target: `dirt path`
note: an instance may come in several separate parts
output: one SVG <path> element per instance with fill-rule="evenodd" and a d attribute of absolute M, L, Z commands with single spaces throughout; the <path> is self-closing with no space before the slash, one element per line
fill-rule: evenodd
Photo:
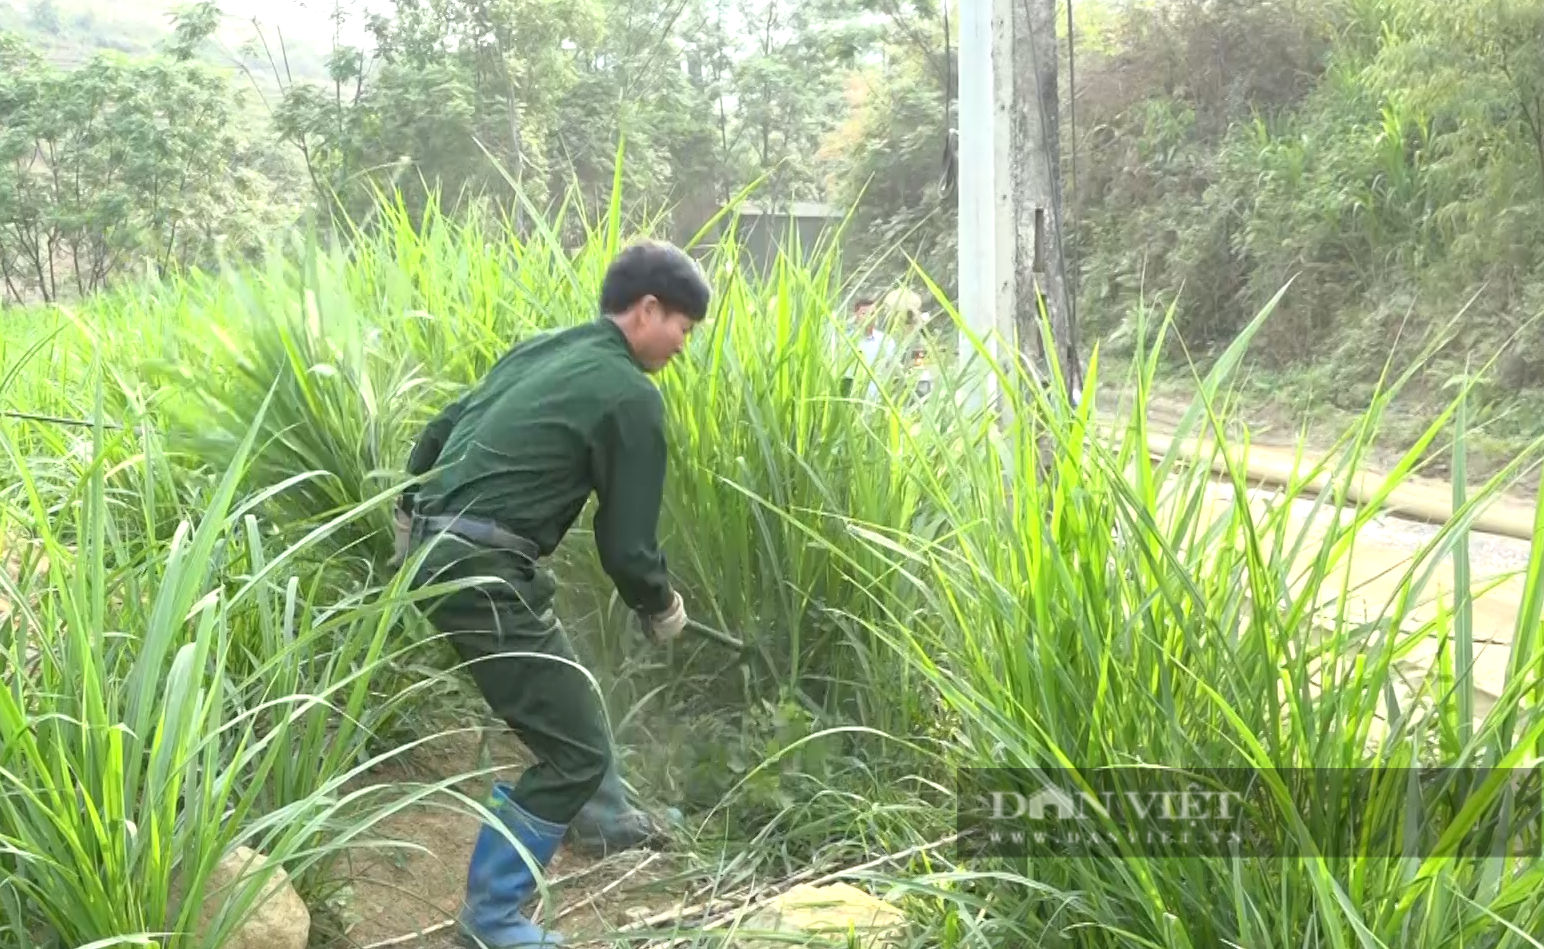
<path fill-rule="evenodd" d="M 1305 441 L 1304 455 L 1316 460 L 1331 448 L 1333 439 L 1322 425 L 1304 437 L 1302 431 L 1293 425 L 1267 416 L 1247 420 L 1251 458 L 1269 462 L 1281 471 L 1294 462 L 1299 442 Z M 1406 498 L 1418 493 L 1423 496 L 1423 503 L 1447 503 L 1451 496 L 1450 457 L 1430 460 L 1406 481 Z M 1191 403 L 1178 398 L 1153 395 L 1147 403 L 1147 423 L 1153 431 L 1169 436 L 1183 419 Z M 1539 471 L 1535 468 L 1517 484 L 1508 486 L 1500 495 L 1504 499 L 1530 511 L 1538 495 Z M 1398 464 L 1404 453 L 1375 443 L 1367 452 L 1364 463 L 1367 468 L 1378 471 L 1388 471 Z M 1115 417 L 1122 419 L 1130 407 L 1127 395 L 1111 393 Z M 1242 442 L 1242 428 L 1236 415 L 1227 426 L 1228 441 L 1235 446 Z M 1478 465 L 1471 464 L 1469 484 L 1476 491 L 1483 480 Z M 1204 419 L 1197 427 L 1206 426 Z"/>
<path fill-rule="evenodd" d="M 1474 644 L 1475 714 L 1480 719 L 1492 709 L 1504 690 L 1508 657 L 1517 632 L 1536 505 L 1519 491 L 1500 497 L 1489 505 L 1469 539 Z M 1393 512 L 1377 516 L 1359 532 L 1354 548 L 1324 588 L 1321 616 L 1333 612 L 1347 569 L 1351 573 L 1345 615 L 1356 620 L 1387 614 L 1410 566 L 1451 515 L 1451 483 L 1414 477 L 1394 492 L 1383 507 Z M 1281 503 L 1278 487 L 1293 471 L 1312 467 L 1314 448 L 1304 450 L 1305 465 L 1297 461 L 1296 439 L 1285 437 L 1255 439 L 1251 430 L 1247 482 L 1255 510 Z M 1434 618 L 1438 609 L 1452 610 L 1455 587 L 1452 557 L 1441 558 L 1418 604 L 1410 612 L 1406 629 L 1416 628 Z M 1438 644 L 1428 639 L 1397 665 L 1407 695 L 1418 689 L 1432 668 Z M 1331 512 L 1313 512 L 1313 492 L 1305 492 L 1292 502 L 1293 534 L 1309 528 L 1312 539 L 1322 537 Z M 1149 447 L 1165 451 L 1185 405 L 1159 402 L 1148 416 L 1157 436 Z M 1215 510 L 1232 503 L 1232 487 L 1214 481 L 1211 500 Z M 1310 540 L 1297 567 L 1304 568 L 1315 544 Z M 1376 487 L 1383 477 L 1369 471 L 1364 482 Z"/>
<path fill-rule="evenodd" d="M 1492 709 L 1504 689 L 1507 661 L 1515 635 L 1525 585 L 1521 572 L 1527 566 L 1530 550 L 1526 541 L 1475 533 L 1470 540 L 1476 718 L 1482 718 Z M 1382 516 L 1366 526 L 1360 533 L 1350 554 L 1334 568 L 1317 605 L 1321 616 L 1332 617 L 1342 605 L 1337 602 L 1346 572 L 1350 573 L 1344 614 L 1350 622 L 1362 622 L 1388 613 L 1413 561 L 1439 530 L 1436 526 Z M 1452 613 L 1455 587 L 1451 556 L 1438 562 L 1419 602 L 1409 611 L 1405 629 L 1412 630 L 1434 619 L 1439 608 Z M 1438 643 L 1431 637 L 1396 664 L 1406 697 L 1418 690 L 1432 668 Z M 1289 536 L 1307 529 L 1309 539 L 1296 570 L 1306 569 L 1330 518 L 1321 510 L 1310 525 L 1313 499 L 1295 499 Z M 1232 504 L 1233 491 L 1226 485 L 1216 484 L 1210 500 L 1217 506 Z M 1264 491 L 1252 493 L 1252 507 L 1280 502 Z"/>
<path fill-rule="evenodd" d="M 459 946 L 452 923 L 463 895 L 467 865 L 480 824 L 475 816 L 449 809 L 449 801 L 418 806 L 380 825 L 373 836 L 395 840 L 414 848 L 360 854 L 344 869 L 351 882 L 341 909 L 347 931 L 334 945 L 356 949 L 448 949 Z M 609 931 L 674 905 L 679 895 L 656 884 L 682 868 L 684 857 L 638 850 L 599 859 L 589 859 L 562 847 L 546 874 L 559 919 L 554 925 L 547 906 L 528 907 L 572 942 L 588 934 Z M 475 770 L 478 747 L 476 734 L 461 734 L 415 749 L 415 753 L 374 772 L 369 783 L 430 781 Z M 529 755 L 506 728 L 489 726 L 492 760 L 503 763 L 496 779 L 512 781 L 529 762 Z M 493 777 L 481 777 L 460 782 L 456 789 L 474 799 L 483 798 Z"/>

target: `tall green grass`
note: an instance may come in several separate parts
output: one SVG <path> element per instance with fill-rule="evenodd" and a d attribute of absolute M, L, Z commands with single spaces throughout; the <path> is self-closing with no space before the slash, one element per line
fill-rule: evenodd
<path fill-rule="evenodd" d="M 1207 373 L 1178 440 L 1199 457 L 1150 458 L 1143 410 L 1166 325 L 1144 329 L 1129 380 L 1134 409 L 1113 428 L 1100 412 L 1097 360 L 1082 404 L 976 358 L 948 363 L 932 397 L 918 402 L 889 382 L 879 403 L 840 395 L 843 376 L 866 371 L 841 338 L 847 277 L 833 254 L 785 255 L 762 277 L 735 269 L 735 246 L 703 249 L 717 291 L 712 317 L 661 381 L 671 421 L 670 479 L 662 535 L 691 613 L 748 641 L 744 658 L 690 640 L 663 654 L 638 652 L 581 529 L 560 554 L 565 607 L 629 743 L 652 749 L 651 786 L 695 806 L 704 848 L 726 833 L 756 859 L 784 865 L 822 853 L 891 851 L 951 833 L 956 768 L 1093 769 L 1122 764 L 1255 768 L 1267 781 L 1287 768 L 1392 770 L 1416 762 L 1530 766 L 1544 741 L 1540 672 L 1544 545 L 1534 544 L 1502 700 L 1475 722 L 1474 631 L 1467 597 L 1422 625 L 1410 620 L 1439 560 L 1466 547 L 1475 511 L 1540 456 L 1541 442 L 1459 508 L 1373 619 L 1350 614 L 1347 566 L 1373 510 L 1346 511 L 1341 491 L 1317 497 L 1309 530 L 1282 505 L 1251 507 L 1243 469 L 1222 425 L 1242 355 L 1268 310 Z M 139 543 L 76 547 L 87 576 L 169 578 L 179 597 L 158 614 L 137 594 L 118 601 L 53 563 L 37 594 L 83 606 L 61 670 L 81 665 L 106 682 L 145 682 L 132 670 L 178 659 L 206 692 L 176 725 L 211 767 L 240 748 L 252 776 L 227 790 L 254 815 L 245 833 L 301 862 L 353 825 L 293 819 L 326 811 L 323 791 L 372 755 L 368 732 L 284 723 L 254 710 L 326 693 L 378 727 L 395 712 L 373 675 L 402 676 L 381 636 L 395 607 L 348 591 L 384 583 L 385 514 L 416 425 L 529 334 L 591 319 L 603 268 L 630 229 L 617 203 L 576 248 L 563 246 L 554 225 L 521 240 L 495 215 L 429 216 L 416 228 L 390 203 L 347 245 L 282 245 L 263 269 L 126 290 L 80 318 L 98 335 L 143 320 L 172 349 L 165 355 L 125 346 L 95 366 L 61 343 L 75 373 L 56 408 L 84 411 L 95 379 L 119 382 L 123 410 L 141 405 L 170 448 L 113 474 Z M 1115 850 L 1092 858 L 974 863 L 932 850 L 875 882 L 907 902 L 924 945 L 1363 947 L 1532 946 L 1544 931 L 1544 863 L 1532 858 L 1317 856 L 1271 859 Z M 1408 372 L 1385 378 L 1374 409 L 1321 466 L 1346 484 Z M 1322 840 L 1350 820 L 1342 798 L 1271 827 L 1277 847 Z M 176 510 L 205 510 L 199 532 L 177 535 L 135 503 L 178 481 Z M 35 814 L 15 847 L 73 867 L 84 861 Z M 1429 640 L 1441 642 L 1439 667 L 1411 690 L 1401 682 L 1404 661 Z M 58 740 L 78 770 L 126 753 L 79 736 Z M 1461 395 L 1383 485 L 1391 492 L 1463 404 Z M 289 771 L 277 749 L 298 743 L 327 762 L 321 774 Z M 229 537 L 230 555 L 192 559 L 181 537 Z M 170 622 L 189 595 L 213 634 L 195 637 Z M 191 851 L 207 857 L 237 831 L 188 829 Z M 60 671 L 22 683 L 21 705 L 63 689 Z M 8 461 L 17 471 L 59 462 L 43 440 Z M 85 630 L 146 627 L 151 629 L 101 652 Z M 30 524 L 65 515 L 41 494 L 15 510 Z M 127 770 L 92 788 L 93 802 L 147 781 Z M 169 567 L 269 576 L 217 586 Z M 119 522 L 93 512 L 76 533 L 114 537 Z M 1500 800 L 1455 817 L 1456 834 L 1491 817 Z M 1230 494 L 1216 495 L 1209 463 L 1228 457 Z M 40 752 L 20 786 L 61 772 Z M 125 906 L 161 906 L 159 893 L 124 890 Z M 150 917 L 69 930 L 84 940 Z M 334 603 L 311 621 L 302 589 Z M 35 396 L 43 376 L 21 373 L 15 391 Z M 1372 815 L 1374 829 L 1399 826 L 1393 808 Z M 994 372 L 1002 403 L 978 398 Z M 305 577 L 280 587 L 278 561 Z M 98 721 L 127 715 L 105 697 Z M 155 761 L 157 738 L 133 749 Z"/>
<path fill-rule="evenodd" d="M 350 845 L 376 845 L 371 830 L 384 818 L 446 787 L 442 783 L 404 792 L 369 778 L 373 769 L 404 747 L 384 744 L 394 721 L 428 684 L 400 676 L 423 644 L 400 629 L 412 599 L 394 582 L 336 598 L 310 551 L 372 511 L 348 509 L 293 543 L 277 546 L 257 510 L 286 485 L 242 497 L 237 493 L 268 404 L 263 400 L 225 468 L 202 488 L 175 483 L 183 473 L 137 425 L 80 434 L 55 464 L 22 453 L 16 425 L 0 421 L 0 455 L 12 477 L 0 493 L 0 529 L 9 570 L 0 577 L 0 665 L 6 676 L 0 695 L 0 946 L 141 944 L 214 948 L 224 942 L 279 867 L 318 906 L 335 884 L 334 862 Z M 219 860 L 244 845 L 271 858 L 229 890 L 213 893 L 206 886 Z M 207 929 L 197 926 L 206 899 L 222 909 Z M 169 506 L 181 514 L 169 527 L 162 516 Z"/>
<path fill-rule="evenodd" d="M 1043 475 L 1032 460 L 1030 430 L 1009 426 L 1017 453 L 969 452 L 953 472 L 965 491 L 942 484 L 926 498 L 960 528 L 947 540 L 895 534 L 881 544 L 925 608 L 897 615 L 890 595 L 875 597 L 868 629 L 901 653 L 964 721 L 943 759 L 955 766 L 1023 768 L 1023 788 L 1061 768 L 1093 773 L 1114 766 L 1253 769 L 1280 795 L 1305 793 L 1290 768 L 1339 776 L 1343 792 L 1277 803 L 1303 819 L 1270 825 L 1267 845 L 1302 857 L 1198 858 L 1181 843 L 1153 850 L 1112 845 L 1090 858 L 1009 861 L 1008 877 L 988 878 L 1002 936 L 1010 921 L 1021 938 L 1055 929 L 1071 944 L 1182 946 L 1358 946 L 1533 945 L 1544 927 L 1539 860 L 1455 856 L 1460 839 L 1472 848 L 1507 806 L 1538 841 L 1538 800 L 1503 801 L 1500 769 L 1535 768 L 1544 719 L 1531 696 L 1539 683 L 1541 532 L 1536 532 L 1526 597 L 1514 631 L 1506 693 L 1491 714 L 1474 723 L 1473 631 L 1461 596 L 1458 613 L 1416 624 L 1409 612 L 1429 591 L 1432 567 L 1458 550 L 1461 580 L 1470 524 L 1480 504 L 1538 457 L 1541 441 L 1475 497 L 1462 499 L 1454 518 L 1410 566 L 1395 595 L 1366 621 L 1346 610 L 1356 533 L 1376 513 L 1368 508 L 1342 518 L 1336 494 L 1319 497 L 1308 525 L 1289 516 L 1294 487 L 1263 513 L 1251 509 L 1241 463 L 1229 467 L 1230 497 L 1204 515 L 1211 464 L 1228 446 L 1213 407 L 1248 341 L 1247 332 L 1203 383 L 1192 411 L 1194 459 L 1149 459 L 1143 413 L 1152 364 L 1138 367 L 1131 422 L 1107 439 L 1094 438 L 1093 412 L 1039 394 L 1016 417 L 1044 423 L 1056 443 L 1054 470 Z M 1398 806 L 1358 815 L 1378 799 L 1352 799 L 1351 786 L 1400 792 L 1401 770 L 1424 763 L 1498 769 L 1474 795 L 1475 811 L 1444 815 L 1443 833 L 1404 859 L 1385 859 L 1372 849 L 1316 856 L 1360 816 L 1371 838 L 1407 827 Z M 1401 378 L 1386 385 L 1372 413 L 1324 464 L 1343 491 Z M 1446 643 L 1450 666 L 1411 693 L 1400 687 L 1398 660 L 1432 637 Z M 1385 498 L 1443 428 L 1438 419 L 1381 487 Z M 1132 770 L 1104 773 L 1122 777 L 1121 791 L 1152 789 Z M 873 574 L 854 569 L 854 586 L 873 584 Z M 987 486 L 1007 483 L 1011 505 Z"/>

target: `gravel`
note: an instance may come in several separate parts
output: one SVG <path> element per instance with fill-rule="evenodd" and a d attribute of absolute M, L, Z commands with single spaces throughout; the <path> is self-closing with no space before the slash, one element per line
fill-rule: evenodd
<path fill-rule="evenodd" d="M 1527 567 L 1530 555 L 1530 542 L 1509 537 L 1473 532 L 1469 536 L 1470 572 L 1477 577 L 1489 576 L 1523 570 Z M 1363 535 L 1377 542 L 1415 553 L 1430 544 L 1442 528 L 1437 525 L 1387 516 L 1376 518 L 1365 531 Z"/>

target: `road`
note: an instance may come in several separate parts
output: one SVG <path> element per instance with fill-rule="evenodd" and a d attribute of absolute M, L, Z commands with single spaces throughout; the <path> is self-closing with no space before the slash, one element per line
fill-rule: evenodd
<path fill-rule="evenodd" d="M 1489 505 L 1469 539 L 1471 588 L 1475 593 L 1473 613 L 1475 716 L 1485 716 L 1503 692 L 1508 656 L 1517 630 L 1535 517 L 1535 505 L 1514 496 L 1502 496 Z M 1372 618 L 1386 613 L 1413 559 L 1428 545 L 1451 514 L 1452 486 L 1446 482 L 1411 478 L 1388 498 L 1382 513 L 1361 530 L 1349 559 L 1350 579 L 1347 616 Z M 1280 487 L 1294 470 L 1307 472 L 1314 456 L 1305 450 L 1302 463 L 1292 445 L 1251 440 L 1247 458 L 1251 504 L 1258 512 L 1267 504 L 1280 505 Z M 1444 609 L 1452 610 L 1454 585 L 1452 557 L 1442 559 L 1408 621 L 1413 628 L 1435 617 L 1440 597 Z M 1436 642 L 1423 643 L 1397 665 L 1407 690 L 1417 688 L 1435 658 Z M 1167 450 L 1182 407 L 1161 405 L 1148 415 L 1155 431 L 1148 448 L 1157 455 Z M 1314 494 L 1309 490 L 1294 500 L 1291 515 L 1296 532 L 1313 522 L 1312 537 L 1322 537 L 1332 512 L 1312 513 Z M 1343 561 L 1332 582 L 1325 584 L 1323 608 L 1333 609 L 1346 568 Z M 1219 479 L 1213 482 L 1211 504 L 1231 505 L 1234 490 Z M 1369 471 L 1355 483 L 1362 492 L 1352 499 L 1358 501 L 1384 480 L 1380 473 Z M 1194 446 L 1193 434 L 1180 447 Z"/>

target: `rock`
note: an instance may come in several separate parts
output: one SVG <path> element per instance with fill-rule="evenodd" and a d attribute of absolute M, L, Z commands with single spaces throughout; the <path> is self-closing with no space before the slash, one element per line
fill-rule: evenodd
<path fill-rule="evenodd" d="M 855 945 L 868 949 L 875 949 L 898 942 L 906 927 L 906 917 L 899 909 L 845 882 L 824 886 L 800 885 L 777 897 L 739 924 L 739 929 L 753 931 L 733 942 L 745 949 L 752 947 L 787 947 L 789 943 L 756 937 L 760 933 L 790 934 L 846 947 L 849 931 L 856 935 Z"/>
<path fill-rule="evenodd" d="M 311 915 L 282 868 L 276 868 L 267 880 L 260 895 L 253 898 L 246 919 L 231 930 L 219 949 L 306 949 L 310 935 Z M 263 855 L 243 846 L 227 854 L 213 870 L 204 887 L 204 902 L 195 924 L 200 938 L 210 931 L 217 915 L 226 902 L 251 887 L 250 878 L 261 872 L 268 862 Z M 179 884 L 173 891 L 171 922 L 175 926 L 180 908 L 182 888 Z"/>

